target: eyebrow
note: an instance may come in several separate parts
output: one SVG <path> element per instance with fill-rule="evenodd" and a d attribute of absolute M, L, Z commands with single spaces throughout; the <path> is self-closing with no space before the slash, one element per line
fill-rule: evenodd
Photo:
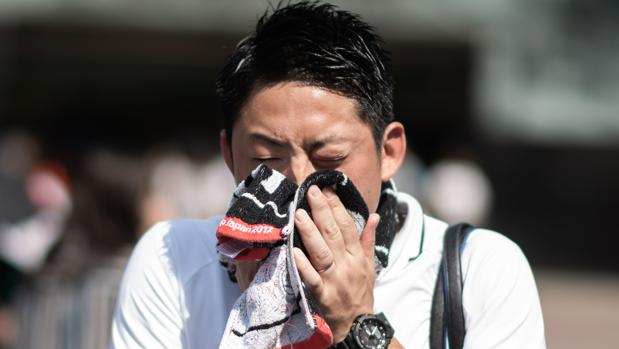
<path fill-rule="evenodd" d="M 342 138 L 335 134 L 331 134 L 312 141 L 303 143 L 303 148 L 305 149 L 312 150 L 320 148 L 324 146 L 329 143 L 343 143 L 348 140 Z M 287 142 L 262 133 L 254 132 L 249 135 L 250 140 L 254 141 L 263 142 L 273 146 L 280 147 L 284 147 L 289 146 Z"/>
<path fill-rule="evenodd" d="M 267 143 L 274 146 L 281 147 L 285 147 L 287 143 L 285 141 L 271 137 L 267 135 L 260 133 L 258 133 L 254 132 L 249 135 L 250 139 L 254 141 L 259 141 Z"/>
<path fill-rule="evenodd" d="M 329 135 L 327 135 L 313 141 L 304 143 L 303 146 L 306 149 L 317 149 L 322 147 L 330 143 L 343 143 L 347 140 L 343 138 L 342 138 L 337 135 L 333 134 Z"/>

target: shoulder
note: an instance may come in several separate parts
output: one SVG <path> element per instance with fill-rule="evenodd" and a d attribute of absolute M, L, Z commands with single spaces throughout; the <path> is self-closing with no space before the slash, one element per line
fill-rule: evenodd
<path fill-rule="evenodd" d="M 465 283 L 465 293 L 468 289 L 473 296 L 472 303 L 486 303 L 492 299 L 484 299 L 483 293 L 493 297 L 508 297 L 510 290 L 519 289 L 518 294 L 512 297 L 525 299 L 529 298 L 537 300 L 537 291 L 531 268 L 525 255 L 519 246 L 504 235 L 485 229 L 475 229 L 470 234 L 465 244 L 461 259 L 462 270 Z M 496 302 L 502 302 L 496 298 Z"/>
<path fill-rule="evenodd" d="M 516 283 L 526 281 L 532 291 L 536 290 L 531 269 L 528 260 L 519 246 L 505 235 L 492 230 L 481 228 L 473 228 L 469 233 L 463 244 L 461 254 L 461 267 L 465 290 L 474 288 L 475 292 L 469 292 L 479 300 L 483 300 L 482 291 L 495 294 L 502 289 L 508 289 Z M 429 227 L 426 248 L 440 257 L 436 262 L 439 263 L 443 250 L 443 238 L 449 225 L 426 215 L 425 221 Z"/>
<path fill-rule="evenodd" d="M 525 269 L 531 271 L 528 262 L 523 252 L 518 245 L 507 237 L 497 232 L 486 229 L 477 228 L 472 230 L 466 240 L 462 254 L 462 267 L 465 278 L 472 276 L 480 270 L 484 270 L 487 273 L 493 274 L 498 272 L 513 271 L 517 269 Z"/>
<path fill-rule="evenodd" d="M 127 266 L 118 293 L 116 312 L 112 327 L 112 348 L 122 348 L 145 347 L 153 348 L 164 347 L 180 347 L 186 335 L 185 328 L 186 319 L 190 316 L 189 310 L 185 308 L 186 292 L 192 288 L 186 286 L 190 279 L 202 270 L 214 270 L 217 265 L 215 246 L 214 231 L 219 219 L 213 218 L 208 220 L 179 220 L 158 223 L 144 234 L 134 249 Z"/>
<path fill-rule="evenodd" d="M 487 249 L 492 250 L 497 249 L 521 252 L 517 244 L 501 233 L 489 229 L 481 228 L 474 228 L 470 233 L 466 241 L 465 248 L 480 249 Z"/>
<path fill-rule="evenodd" d="M 464 275 L 465 278 L 468 272 L 475 272 L 478 268 L 485 269 L 500 268 L 517 265 L 528 265 L 525 255 L 517 244 L 504 235 L 495 231 L 487 229 L 474 227 L 470 232 L 464 243 L 461 258 L 461 262 Z M 436 255 L 442 255 L 443 247 L 443 239 L 449 226 L 447 223 L 429 216 L 424 216 L 425 236 L 424 251 Z"/>
<path fill-rule="evenodd" d="M 492 230 L 477 228 L 471 231 L 464 244 L 461 256 L 461 264 L 463 284 L 462 302 L 467 332 L 464 348 L 488 348 L 492 347 L 513 348 L 545 348 L 543 318 L 534 276 L 526 257 L 520 247 L 506 236 Z"/>
<path fill-rule="evenodd" d="M 467 334 L 464 348 L 545 348 L 543 319 L 535 282 L 529 263 L 520 247 L 506 236 L 488 229 L 474 228 L 467 237 L 461 256 L 462 277 L 464 285 L 462 299 Z M 408 208 L 406 219 L 392 246 L 392 254 L 386 275 L 379 275 L 377 282 L 384 292 L 378 300 L 390 317 L 394 318 L 395 326 L 411 321 L 410 312 L 401 311 L 403 300 L 407 300 L 410 308 L 422 309 L 418 327 L 420 333 L 427 333 L 431 300 L 443 251 L 443 238 L 449 225 L 442 221 L 423 214 L 420 205 L 411 197 L 405 194 L 398 194 L 398 200 L 401 205 Z M 411 331 L 410 341 L 406 341 L 406 331 L 400 330 L 400 337 L 407 343 L 414 343 L 414 338 Z M 402 289 L 416 289 L 424 292 L 401 292 L 397 298 L 393 294 Z M 390 282 L 399 287 L 387 287 Z M 399 299 L 396 304 L 390 299 Z"/>
<path fill-rule="evenodd" d="M 464 284 L 463 293 L 463 308 L 467 326 L 467 347 L 494 347 L 502 343 L 504 347 L 515 348 L 541 348 L 545 347 L 543 319 L 535 280 L 530 266 L 524 254 L 518 245 L 502 234 L 487 229 L 475 229 L 470 234 L 465 245 L 461 260 Z"/>
<path fill-rule="evenodd" d="M 156 266 L 163 267 L 160 271 L 174 274 L 180 283 L 184 283 L 198 270 L 203 266 L 217 261 L 215 231 L 221 217 L 213 217 L 205 220 L 187 219 L 159 222 L 146 232 L 139 241 L 134 250 L 130 259 L 129 266 L 137 264 L 140 268 L 150 266 Z"/>

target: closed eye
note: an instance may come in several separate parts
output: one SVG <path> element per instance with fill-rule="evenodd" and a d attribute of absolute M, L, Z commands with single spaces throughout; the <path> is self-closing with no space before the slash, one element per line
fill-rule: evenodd
<path fill-rule="evenodd" d="M 280 158 L 272 157 L 268 157 L 260 158 L 256 157 L 251 159 L 258 162 L 266 162 L 280 160 Z"/>
<path fill-rule="evenodd" d="M 342 162 L 347 158 L 345 157 L 336 157 L 332 158 L 317 158 L 312 161 L 317 165 L 316 167 L 327 169 L 332 169 L 336 168 L 342 164 Z"/>
<path fill-rule="evenodd" d="M 323 158 L 315 159 L 315 161 L 326 162 L 340 162 L 344 160 L 346 158 L 342 157 L 338 157 L 336 158 Z"/>

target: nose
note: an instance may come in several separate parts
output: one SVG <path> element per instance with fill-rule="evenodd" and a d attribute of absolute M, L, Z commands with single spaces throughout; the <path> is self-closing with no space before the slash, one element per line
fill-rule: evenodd
<path fill-rule="evenodd" d="M 316 171 L 314 166 L 307 156 L 296 156 L 289 159 L 287 168 L 282 172 L 288 179 L 298 185 L 299 185 L 312 173 Z"/>

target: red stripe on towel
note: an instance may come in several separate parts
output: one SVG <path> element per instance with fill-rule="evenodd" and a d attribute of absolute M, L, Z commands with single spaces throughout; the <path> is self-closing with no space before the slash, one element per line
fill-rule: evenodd
<path fill-rule="evenodd" d="M 216 235 L 218 239 L 222 240 L 222 238 L 229 238 L 249 242 L 273 242 L 281 240 L 281 229 L 268 224 L 249 224 L 238 218 L 234 217 L 224 217 L 219 224 Z"/>

